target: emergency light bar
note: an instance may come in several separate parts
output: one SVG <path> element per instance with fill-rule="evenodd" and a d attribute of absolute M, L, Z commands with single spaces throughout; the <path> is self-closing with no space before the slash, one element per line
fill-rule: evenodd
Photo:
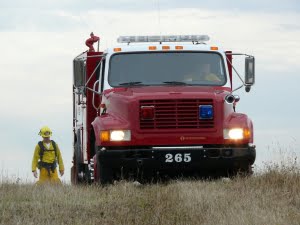
<path fill-rule="evenodd" d="M 132 43 L 151 42 L 202 42 L 209 41 L 209 36 L 207 35 L 166 35 L 161 36 L 120 36 L 117 40 L 118 43 Z"/>

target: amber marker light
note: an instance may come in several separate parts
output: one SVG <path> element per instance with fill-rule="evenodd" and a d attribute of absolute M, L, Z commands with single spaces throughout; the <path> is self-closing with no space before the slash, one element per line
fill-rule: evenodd
<path fill-rule="evenodd" d="M 244 129 L 244 137 L 247 139 L 249 139 L 251 135 L 251 131 L 248 129 Z"/>
<path fill-rule="evenodd" d="M 149 50 L 156 50 L 158 48 L 155 46 L 149 46 Z"/>
<path fill-rule="evenodd" d="M 170 50 L 170 46 L 162 46 L 162 50 Z"/>
<path fill-rule="evenodd" d="M 182 50 L 183 48 L 183 46 L 175 46 L 175 49 L 178 50 Z"/>
<path fill-rule="evenodd" d="M 209 49 L 214 50 L 218 50 L 218 47 L 214 46 L 213 46 Z"/>
<path fill-rule="evenodd" d="M 114 52 L 119 52 L 123 49 L 120 48 L 114 48 Z"/>
<path fill-rule="evenodd" d="M 100 140 L 103 141 L 109 141 L 110 139 L 110 132 L 108 131 L 100 131 Z"/>

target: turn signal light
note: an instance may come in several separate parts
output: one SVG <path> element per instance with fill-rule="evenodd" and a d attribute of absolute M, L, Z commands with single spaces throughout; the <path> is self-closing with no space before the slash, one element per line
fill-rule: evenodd
<path fill-rule="evenodd" d="M 251 131 L 248 129 L 244 129 L 244 136 L 247 140 L 248 139 L 251 137 Z"/>
<path fill-rule="evenodd" d="M 110 132 L 108 131 L 100 131 L 100 140 L 103 141 L 109 141 L 110 139 Z"/>

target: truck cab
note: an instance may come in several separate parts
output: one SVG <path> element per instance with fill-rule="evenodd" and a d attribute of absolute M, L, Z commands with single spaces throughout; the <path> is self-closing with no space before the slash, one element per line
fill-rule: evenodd
<path fill-rule="evenodd" d="M 224 175 L 235 174 L 239 172 L 251 174 L 251 168 L 255 160 L 256 152 L 253 137 L 253 125 L 251 119 L 245 114 L 236 111 L 236 103 L 240 100 L 238 96 L 233 94 L 232 78 L 234 69 L 232 59 L 233 55 L 245 56 L 245 72 L 244 79 L 236 72 L 242 84 L 239 88 L 244 87 L 247 93 L 254 83 L 254 57 L 246 54 L 234 53 L 207 44 L 209 37 L 205 35 L 171 35 L 169 36 L 122 36 L 118 38 L 118 44 L 102 52 L 88 51 L 81 54 L 74 59 L 73 106 L 74 155 L 71 179 L 72 183 L 87 182 L 98 182 L 102 184 L 110 183 L 115 180 L 131 176 L 153 178 L 160 174 L 170 176 L 180 176 L 186 174 L 211 174 L 220 173 Z"/>

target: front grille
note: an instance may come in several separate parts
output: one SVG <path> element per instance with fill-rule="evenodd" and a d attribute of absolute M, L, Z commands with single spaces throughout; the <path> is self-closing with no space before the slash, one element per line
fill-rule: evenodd
<path fill-rule="evenodd" d="M 165 99 L 161 100 L 140 100 L 140 129 L 166 129 L 201 128 L 214 128 L 214 118 L 210 119 L 199 119 L 199 105 L 212 105 L 214 108 L 212 99 Z M 143 120 L 141 116 L 141 106 L 154 106 L 154 120 Z"/>

